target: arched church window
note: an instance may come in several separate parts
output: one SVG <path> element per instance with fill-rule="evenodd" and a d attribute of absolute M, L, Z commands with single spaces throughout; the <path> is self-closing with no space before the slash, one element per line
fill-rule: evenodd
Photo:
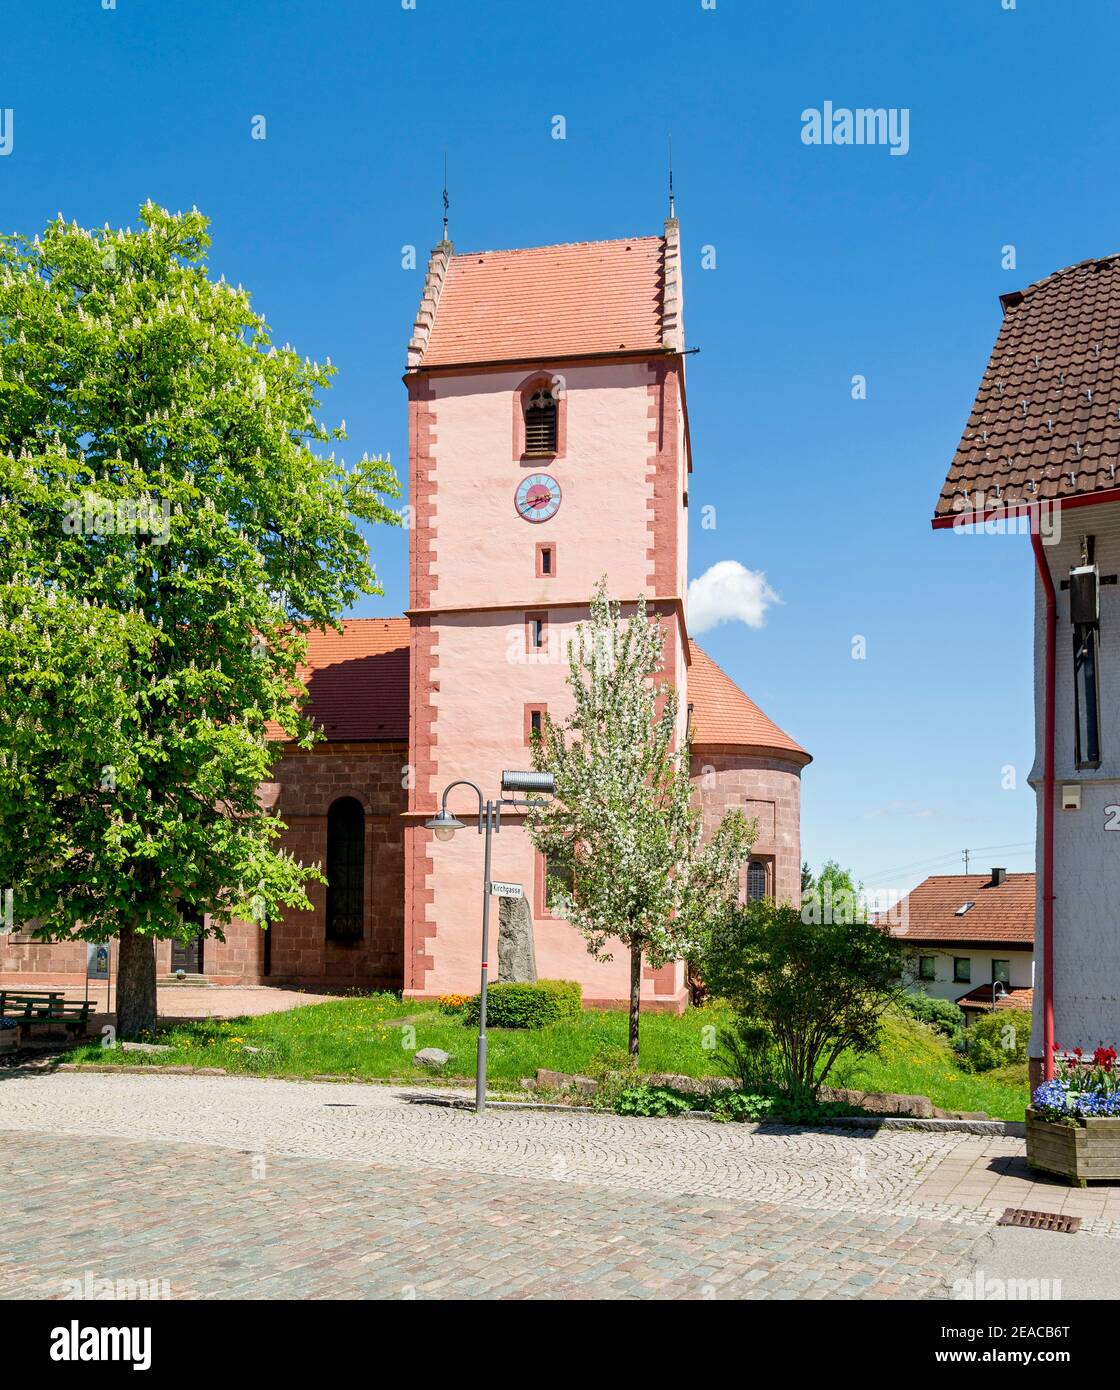
<path fill-rule="evenodd" d="M 328 810 L 327 825 L 327 876 L 326 935 L 328 940 L 347 942 L 360 941 L 364 932 L 364 810 L 356 799 L 347 797 L 335 801 Z"/>
<path fill-rule="evenodd" d="M 524 407 L 525 423 L 525 455 L 553 455 L 557 452 L 558 420 L 557 402 L 549 385 L 542 383 L 531 391 L 526 398 Z"/>
<path fill-rule="evenodd" d="M 768 896 L 767 889 L 767 874 L 765 862 L 758 860 L 751 860 L 748 865 L 747 874 L 747 898 L 749 902 L 760 901 Z"/>

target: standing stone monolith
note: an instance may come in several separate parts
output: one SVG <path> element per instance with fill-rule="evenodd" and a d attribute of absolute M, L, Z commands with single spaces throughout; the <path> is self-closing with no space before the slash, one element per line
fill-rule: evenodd
<path fill-rule="evenodd" d="M 502 983 L 531 983 L 537 980 L 534 937 L 531 911 L 526 898 L 499 898 L 498 981 Z"/>

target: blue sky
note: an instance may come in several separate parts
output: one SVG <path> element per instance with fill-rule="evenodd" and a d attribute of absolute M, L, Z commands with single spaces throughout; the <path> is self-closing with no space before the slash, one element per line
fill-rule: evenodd
<path fill-rule="evenodd" d="M 35 230 L 58 210 L 84 224 L 129 223 L 148 196 L 174 209 L 196 204 L 213 218 L 213 267 L 250 288 L 278 337 L 341 368 L 328 414 L 347 418 L 352 447 L 407 460 L 403 360 L 423 272 L 401 269 L 401 246 L 416 244 L 421 265 L 438 234 L 443 151 L 450 153 L 453 239 L 461 250 L 656 233 L 665 214 L 665 150 L 672 132 L 684 253 L 690 408 L 696 467 L 692 491 L 691 574 L 729 559 L 761 573 L 778 596 L 758 629 L 728 622 L 702 635 L 705 647 L 766 711 L 815 754 L 803 781 L 803 850 L 813 864 L 836 856 L 868 884 L 906 889 L 930 872 L 958 872 L 966 845 L 976 867 L 1032 868 L 1030 625 L 1032 562 L 1026 538 L 969 538 L 930 531 L 928 520 L 999 324 L 998 295 L 1080 259 L 1117 251 L 1116 5 L 1109 0 L 877 0 L 786 0 L 770 7 L 731 0 L 573 0 L 559 6 L 455 0 L 334 0 L 325 6 L 287 0 L 196 0 L 190 6 L 103 0 L 4 1 L 0 107 L 14 110 L 12 153 L 0 160 L 0 229 Z M 833 105 L 908 109 L 910 149 L 804 145 L 801 112 Z M 406 536 L 377 533 L 373 548 L 386 591 L 356 611 L 397 614 L 407 603 Z M 252 117 L 265 115 L 267 140 L 250 139 Z M 715 529 L 698 527 L 704 505 L 716 506 Z M 852 400 L 853 375 L 866 377 L 867 399 Z M 716 268 L 701 270 L 701 247 L 715 247 Z M 566 117 L 566 140 L 550 138 L 556 114 Z M 1006 244 L 1015 246 L 1016 269 L 1000 267 Z M 854 637 L 866 639 L 866 660 L 852 659 Z M 1016 768 L 1017 789 L 1003 789 L 1005 766 Z"/>

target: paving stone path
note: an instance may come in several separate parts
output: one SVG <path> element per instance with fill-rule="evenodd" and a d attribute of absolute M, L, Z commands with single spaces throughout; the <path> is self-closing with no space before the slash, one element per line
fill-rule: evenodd
<path fill-rule="evenodd" d="M 1021 1159 L 1022 1142 L 1012 1139 L 900 1131 L 813 1131 L 549 1112 L 471 1112 L 409 1103 L 396 1088 L 217 1077 L 12 1072 L 0 1085 L 0 1295 L 60 1298 L 73 1279 L 168 1280 L 172 1297 L 793 1297 L 943 1297 L 994 1220 L 992 1193 Z M 1106 1235 L 1116 1223 L 1100 1219 L 1095 1224 Z M 988 1173 L 987 1186 L 967 1176 Z"/>

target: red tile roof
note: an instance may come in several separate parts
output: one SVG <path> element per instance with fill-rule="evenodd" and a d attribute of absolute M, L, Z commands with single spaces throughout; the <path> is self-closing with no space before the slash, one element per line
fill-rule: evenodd
<path fill-rule="evenodd" d="M 967 494 L 969 512 L 977 508 L 976 492 L 984 493 L 984 511 L 1017 503 L 1069 498 L 1119 487 L 1120 440 L 1120 256 L 1086 261 L 1057 272 L 1019 292 L 1003 296 L 1004 320 L 935 511 L 935 518 L 961 511 Z"/>
<path fill-rule="evenodd" d="M 956 945 L 995 943 L 1026 949 L 1033 949 L 1035 914 L 1035 873 L 1008 874 L 1001 886 L 992 887 L 990 874 L 933 876 L 921 883 L 890 912 L 888 924 L 891 936 L 917 943 Z M 956 911 L 969 901 L 975 904 L 960 917 Z"/>
<path fill-rule="evenodd" d="M 643 351 L 662 353 L 663 237 L 641 237 L 626 239 L 452 255 L 422 362 L 423 367 Z"/>
<path fill-rule="evenodd" d="M 688 674 L 688 699 L 692 706 L 693 747 L 724 745 L 746 747 L 793 756 L 804 765 L 811 761 L 811 756 L 761 711 L 730 679 L 695 642 L 690 642 L 691 662 Z"/>
<path fill-rule="evenodd" d="M 323 730 L 328 741 L 387 741 L 408 739 L 409 707 L 409 620 L 397 618 L 345 619 L 342 633 L 309 633 L 307 665 L 300 672 L 309 692 L 308 712 Z M 694 642 L 687 686 L 693 709 L 693 744 L 739 746 L 795 757 L 806 764 L 811 757 L 763 713 Z M 275 725 L 268 730 L 270 739 L 284 737 Z"/>
<path fill-rule="evenodd" d="M 307 711 L 322 728 L 328 741 L 402 741 L 408 739 L 409 713 L 409 620 L 403 617 L 345 619 L 342 632 L 313 632 L 308 635 L 308 663 L 300 672 L 309 692 Z M 280 740 L 283 732 L 272 725 L 268 737 Z"/>
<path fill-rule="evenodd" d="M 1012 986 L 1004 986 L 1005 993 L 1001 994 L 995 1006 L 998 1009 L 1014 1009 L 1031 1010 L 1033 1006 L 1033 991 L 1032 987 Z M 956 1002 L 961 1009 L 991 1011 L 994 984 L 980 985 L 957 999 Z"/>

